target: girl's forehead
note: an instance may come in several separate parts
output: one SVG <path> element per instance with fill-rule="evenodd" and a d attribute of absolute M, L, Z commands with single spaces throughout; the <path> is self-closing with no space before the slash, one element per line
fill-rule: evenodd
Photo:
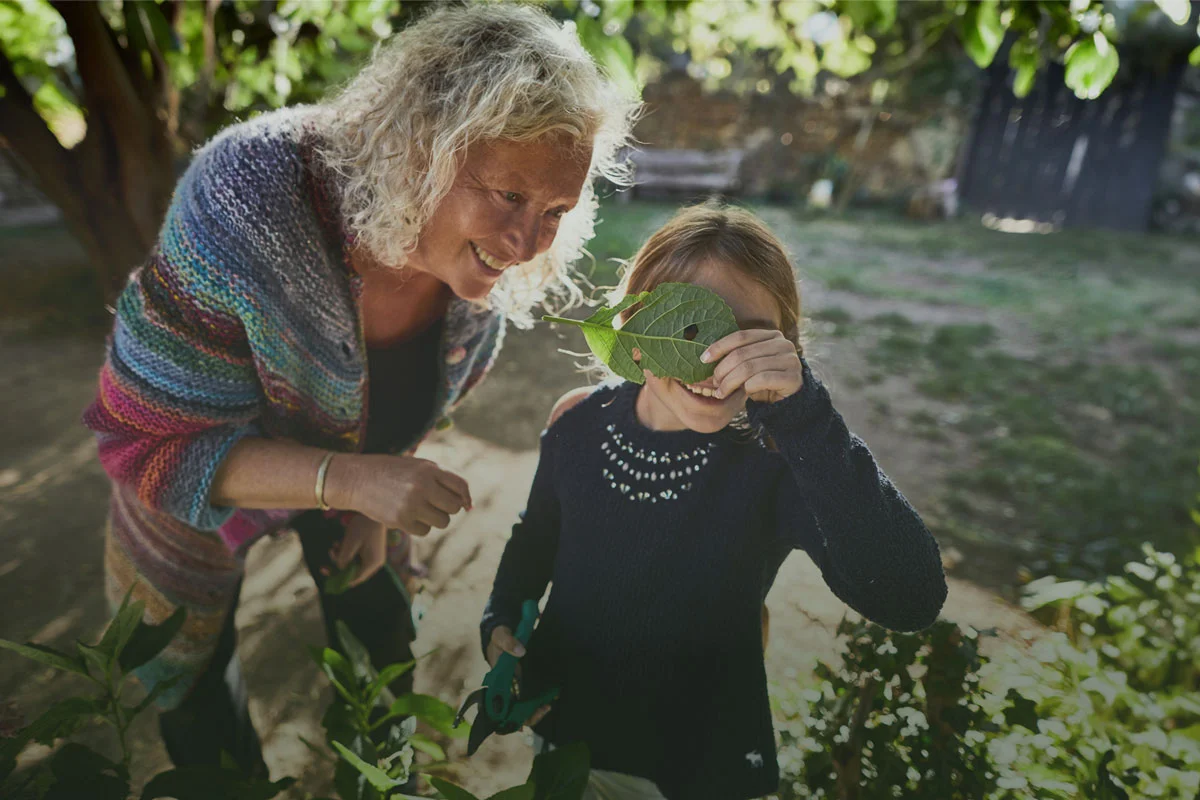
<path fill-rule="evenodd" d="M 730 307 L 740 326 L 744 328 L 779 328 L 782 324 L 779 302 L 766 287 L 749 277 L 737 267 L 719 262 L 708 262 L 700 268 L 689 282 L 710 290 L 722 297 Z"/>

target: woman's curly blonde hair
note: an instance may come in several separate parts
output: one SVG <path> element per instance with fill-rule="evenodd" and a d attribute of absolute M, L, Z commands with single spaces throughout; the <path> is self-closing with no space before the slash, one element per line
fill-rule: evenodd
<path fill-rule="evenodd" d="M 527 5 L 478 4 L 435 9 L 379 47 L 365 68 L 323 106 L 325 110 L 323 161 L 344 177 L 343 214 L 352 233 L 380 263 L 400 265 L 414 248 L 420 231 L 452 186 L 467 146 L 479 140 L 531 141 L 556 131 L 582 146 L 593 145 L 589 176 L 577 206 L 563 218 L 552 248 L 532 262 L 509 270 L 491 294 L 490 303 L 522 328 L 532 322 L 531 308 L 551 293 L 573 305 L 583 296 L 569 276 L 570 266 L 584 251 L 584 244 L 593 236 L 597 203 L 591 179 L 602 176 L 618 186 L 630 183 L 628 167 L 617 155 L 627 145 L 640 102 L 622 93 L 586 52 L 572 28 Z"/>

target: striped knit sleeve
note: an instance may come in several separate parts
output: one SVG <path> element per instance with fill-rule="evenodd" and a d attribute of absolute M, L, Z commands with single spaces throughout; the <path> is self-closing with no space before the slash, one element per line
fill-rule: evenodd
<path fill-rule="evenodd" d="M 205 215 L 199 212 L 194 164 L 177 191 L 154 254 L 133 276 L 118 300 L 114 327 L 101 373 L 97 398 L 84 414 L 84 424 L 97 434 L 101 464 L 114 481 L 134 488 L 142 502 L 200 529 L 217 530 L 235 510 L 212 506 L 208 498 L 216 470 L 232 446 L 242 437 L 261 433 L 255 421 L 260 412 L 261 391 L 245 331 L 230 297 L 229 279 L 206 238 Z"/>

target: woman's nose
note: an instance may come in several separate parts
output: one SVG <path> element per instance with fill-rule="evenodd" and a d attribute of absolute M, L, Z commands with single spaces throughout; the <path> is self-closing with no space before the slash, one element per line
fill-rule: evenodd
<path fill-rule="evenodd" d="M 537 214 L 524 214 L 513 220 L 513 225 L 510 229 L 509 237 L 513 255 L 521 264 L 532 260 L 549 246 L 549 241 L 542 245 L 543 229 L 541 216 Z"/>

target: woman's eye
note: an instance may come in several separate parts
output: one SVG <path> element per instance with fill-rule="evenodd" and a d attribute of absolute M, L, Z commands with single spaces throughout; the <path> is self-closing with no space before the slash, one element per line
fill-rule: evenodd
<path fill-rule="evenodd" d="M 503 192 L 502 195 L 507 202 L 514 203 L 518 202 L 520 200 L 520 196 L 518 193 L 509 191 L 510 192 Z"/>
<path fill-rule="evenodd" d="M 553 218 L 557 220 L 561 220 L 565 215 L 567 213 L 566 209 L 557 209 L 550 212 L 550 214 Z"/>

